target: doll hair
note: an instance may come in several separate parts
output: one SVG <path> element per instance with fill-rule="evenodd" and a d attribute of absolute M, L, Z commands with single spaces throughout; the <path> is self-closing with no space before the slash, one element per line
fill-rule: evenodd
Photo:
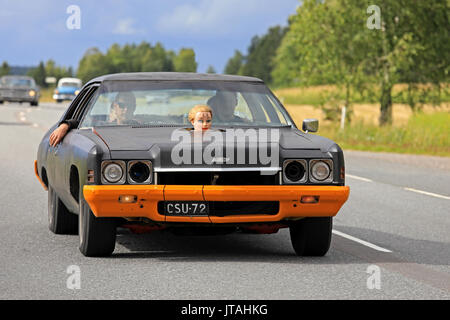
<path fill-rule="evenodd" d="M 194 121 L 195 117 L 198 112 L 209 112 L 211 115 L 212 118 L 213 114 L 212 110 L 209 106 L 205 105 L 196 105 L 189 111 L 188 118 L 190 122 Z"/>

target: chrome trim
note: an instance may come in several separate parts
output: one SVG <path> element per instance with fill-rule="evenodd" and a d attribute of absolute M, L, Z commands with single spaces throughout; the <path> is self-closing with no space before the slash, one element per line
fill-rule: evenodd
<path fill-rule="evenodd" d="M 154 171 L 155 173 L 160 172 L 232 172 L 257 171 L 270 172 L 274 172 L 274 174 L 281 170 L 281 167 L 252 167 L 244 168 L 240 167 L 236 168 L 196 168 L 198 167 L 190 168 L 156 168 L 155 166 Z"/>
<path fill-rule="evenodd" d="M 129 160 L 127 163 L 127 180 L 129 184 L 139 185 L 148 184 L 152 184 L 152 177 L 153 173 L 152 168 L 152 162 L 148 160 Z M 146 165 L 150 169 L 150 173 L 148 178 L 143 182 L 139 183 L 140 182 L 136 182 L 130 177 L 130 173 L 129 173 L 131 166 L 140 162 Z"/>
<path fill-rule="evenodd" d="M 286 184 L 298 184 L 307 182 L 308 178 L 309 171 L 308 168 L 308 162 L 304 159 L 288 159 L 283 162 L 283 172 L 282 170 L 283 176 L 283 182 Z M 291 181 L 290 178 L 289 180 L 285 174 L 285 169 L 288 164 L 292 162 L 298 162 L 303 165 L 305 171 L 304 176 L 303 178 L 298 181 Z"/>
<path fill-rule="evenodd" d="M 333 160 L 331 159 L 311 159 L 309 162 L 310 166 L 309 164 L 310 181 L 314 183 L 328 183 L 333 181 L 334 172 L 333 169 Z M 323 162 L 327 164 L 330 170 L 329 176 L 324 180 L 319 180 L 315 179 L 312 173 L 312 168 L 315 162 Z"/>
<path fill-rule="evenodd" d="M 103 161 L 101 164 L 101 183 L 104 184 L 112 185 L 123 184 L 126 182 L 127 171 L 126 170 L 126 165 L 125 161 L 119 160 L 106 160 L 108 161 Z M 121 167 L 123 172 L 122 177 L 118 182 L 114 183 L 109 182 L 104 176 L 104 168 L 109 164 L 110 164 L 113 163 L 117 164 Z"/>

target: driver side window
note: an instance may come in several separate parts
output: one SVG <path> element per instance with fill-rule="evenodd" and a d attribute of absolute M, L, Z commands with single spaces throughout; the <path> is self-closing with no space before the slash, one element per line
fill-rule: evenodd
<path fill-rule="evenodd" d="M 83 89 L 75 98 L 72 102 L 67 112 L 63 117 L 64 120 L 76 120 L 80 122 L 83 116 L 87 106 L 94 100 L 96 100 L 92 98 L 95 97 L 98 86 L 98 84 L 95 84 Z"/>

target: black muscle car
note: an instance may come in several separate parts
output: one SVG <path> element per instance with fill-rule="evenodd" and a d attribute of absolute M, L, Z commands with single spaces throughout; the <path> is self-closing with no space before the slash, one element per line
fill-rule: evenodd
<path fill-rule="evenodd" d="M 328 251 L 332 233 L 332 220 L 349 196 L 349 187 L 345 185 L 345 174 L 343 153 L 340 147 L 331 140 L 309 133 L 317 131 L 318 120 L 308 119 L 303 122 L 303 132 L 298 129 L 280 102 L 260 79 L 238 76 L 186 73 L 130 73 L 108 75 L 93 79 L 85 85 L 59 121 L 47 132 L 39 146 L 35 168 L 36 175 L 48 193 L 49 230 L 58 234 L 79 233 L 81 252 L 87 256 L 107 256 L 114 251 L 117 227 L 126 227 L 137 233 L 163 229 L 180 234 L 221 234 L 229 232 L 276 233 L 280 228 L 289 227 L 293 248 L 298 255 L 323 256 Z M 205 131 L 193 129 L 190 112 L 194 106 L 200 106 L 212 114 L 212 127 Z M 56 147 L 49 146 L 49 135 L 63 122 L 71 128 Z M 153 98 L 163 96 L 164 100 Z"/>
<path fill-rule="evenodd" d="M 36 84 L 33 78 L 26 76 L 16 76 L 12 75 L 10 76 L 4 76 L 0 78 L 0 104 L 5 101 L 18 102 L 29 102 L 31 106 L 38 106 L 40 94 L 40 89 Z"/>

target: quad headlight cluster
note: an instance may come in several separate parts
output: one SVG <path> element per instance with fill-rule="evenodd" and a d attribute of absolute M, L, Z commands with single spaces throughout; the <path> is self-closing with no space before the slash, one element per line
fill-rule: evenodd
<path fill-rule="evenodd" d="M 289 160 L 285 160 L 283 164 L 283 183 L 288 184 L 297 184 L 309 182 L 314 183 L 328 183 L 333 181 L 333 161 L 330 159 L 313 159 L 309 160 L 303 159 L 291 159 Z"/>
<path fill-rule="evenodd" d="M 152 171 L 152 162 L 148 160 L 132 160 L 127 162 L 120 160 L 102 161 L 101 168 L 101 180 L 102 184 L 124 184 L 127 182 L 130 184 L 151 184 L 153 172 Z"/>

